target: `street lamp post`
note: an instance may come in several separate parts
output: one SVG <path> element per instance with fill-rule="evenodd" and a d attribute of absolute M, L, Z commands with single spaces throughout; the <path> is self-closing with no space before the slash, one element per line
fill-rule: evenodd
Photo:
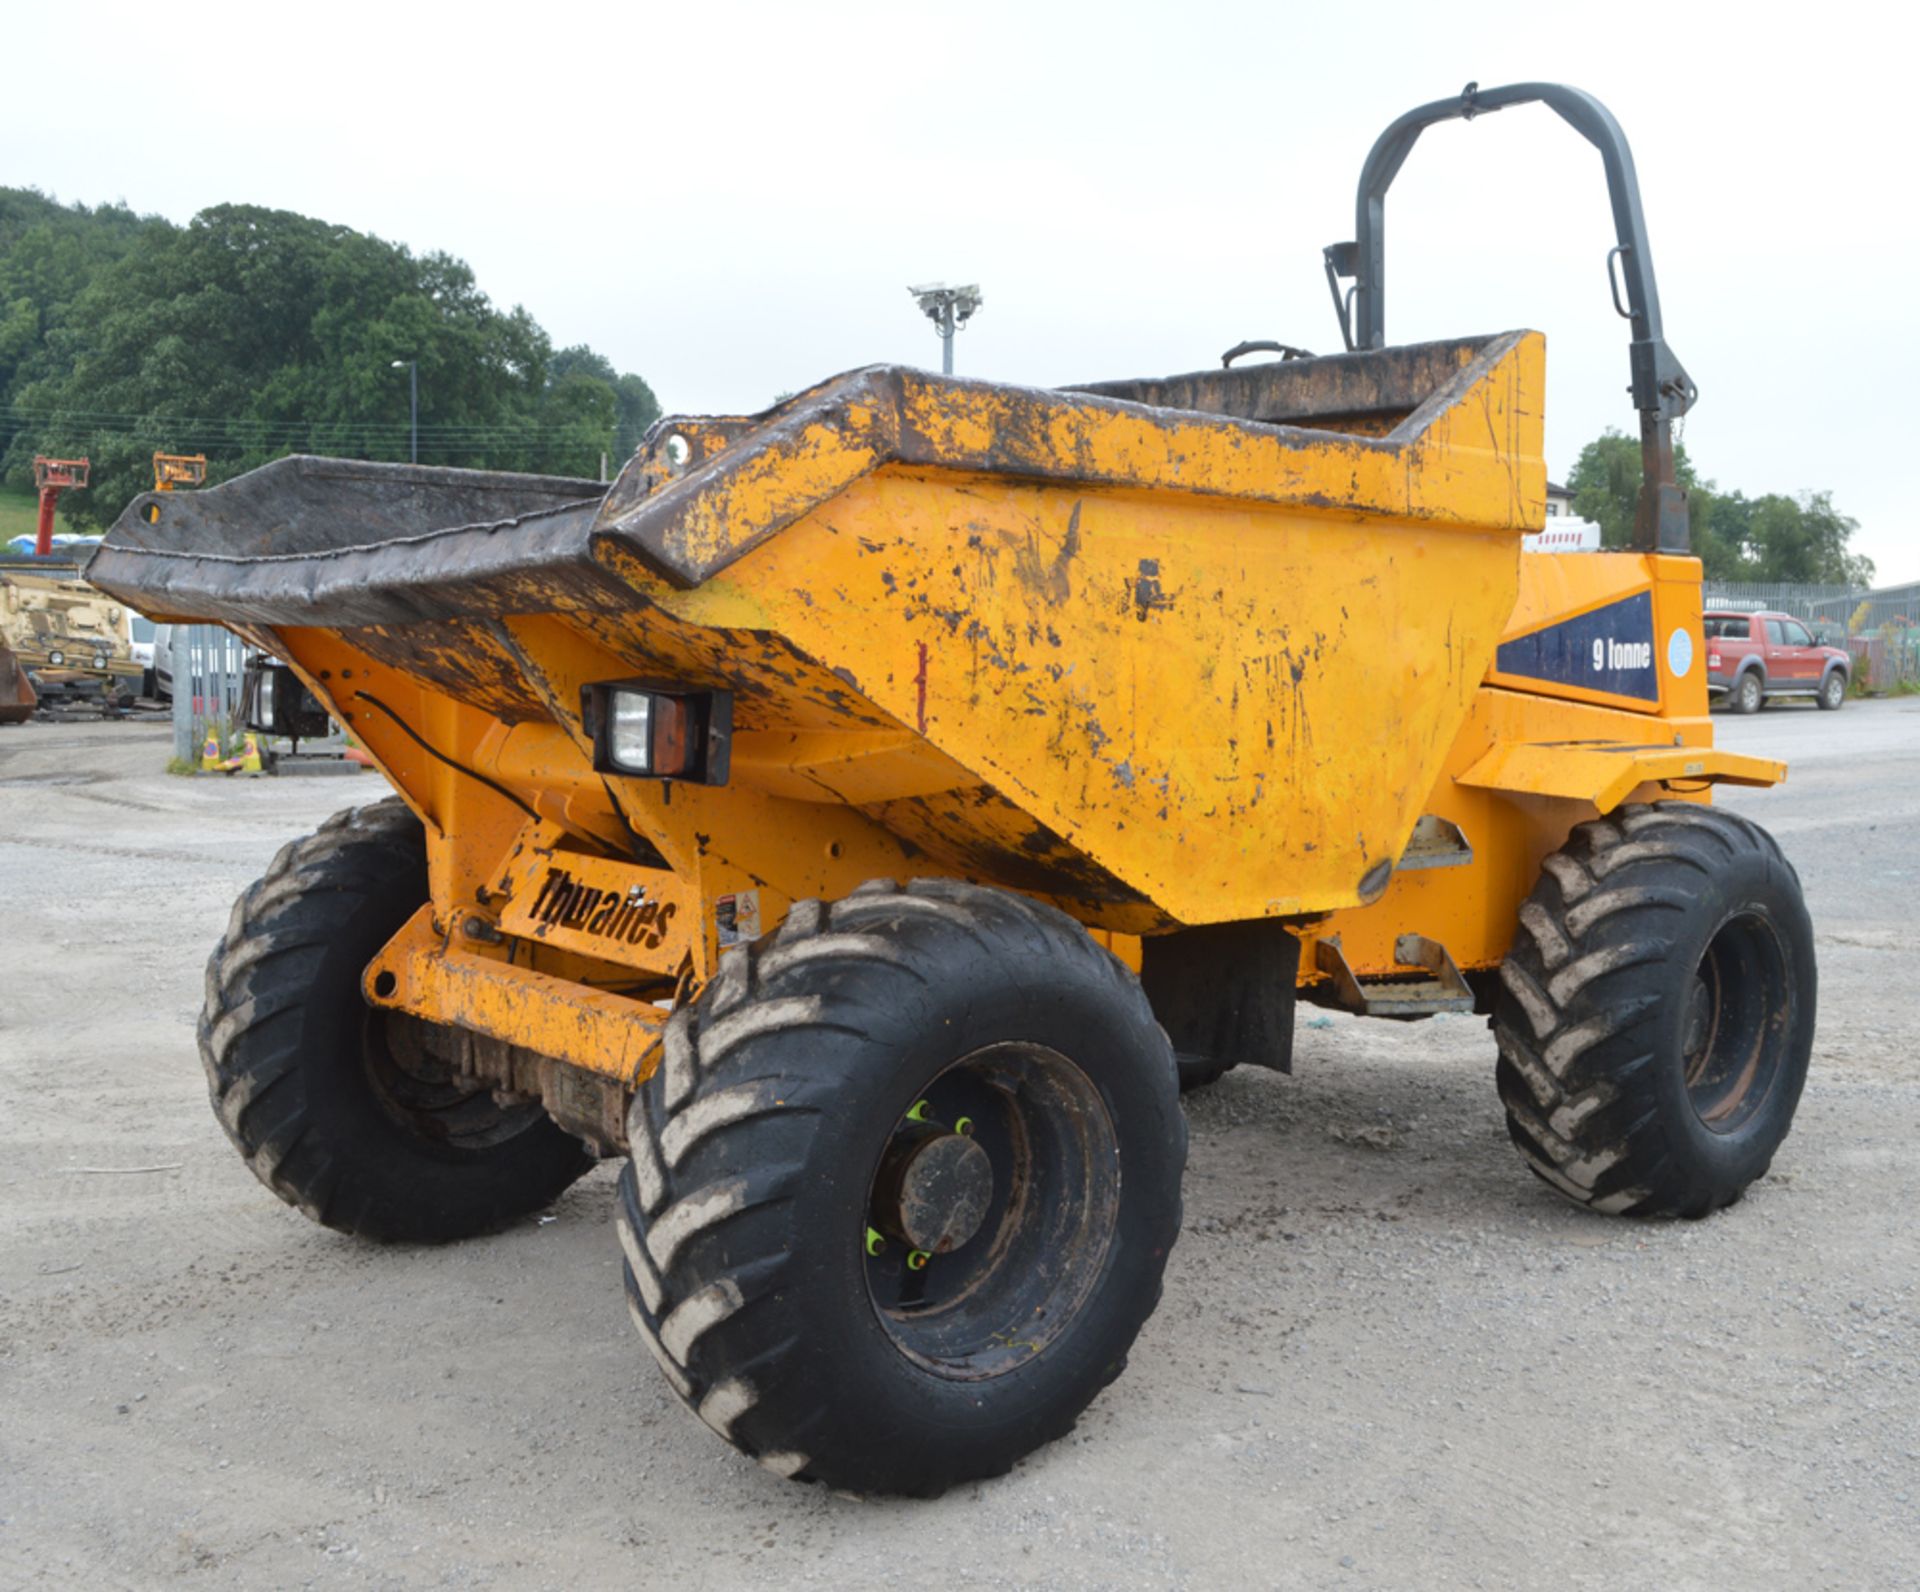
<path fill-rule="evenodd" d="M 955 332 L 963 327 L 982 306 L 983 298 L 979 285 L 953 286 L 936 283 L 909 288 L 921 310 L 933 322 L 942 341 L 942 372 L 949 375 L 953 374 L 953 341 Z"/>
<path fill-rule="evenodd" d="M 397 359 L 392 362 L 392 368 L 408 367 L 410 374 L 410 459 L 413 464 L 418 464 L 418 398 L 417 359 Z"/>

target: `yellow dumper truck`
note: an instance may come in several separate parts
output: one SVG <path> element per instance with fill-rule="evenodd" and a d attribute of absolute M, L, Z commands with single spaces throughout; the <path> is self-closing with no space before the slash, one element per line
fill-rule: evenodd
<path fill-rule="evenodd" d="M 1355 239 L 1327 251 L 1346 352 L 1049 391 L 878 366 L 835 377 L 759 415 L 662 420 L 613 484 L 293 457 L 202 493 L 136 499 L 94 561 L 92 580 L 156 617 L 223 622 L 278 658 L 359 740 L 399 793 L 288 846 L 239 902 L 210 964 L 200 1042 L 219 1119 L 262 1181 L 320 1223 L 382 1240 L 459 1240 L 540 1210 L 600 1157 L 623 1156 L 617 1225 L 632 1319 L 674 1391 L 719 1435 L 775 1472 L 864 1492 L 923 1494 L 994 1473 L 1063 1432 L 1124 1365 L 1179 1231 L 1186 1134 L 1178 1090 L 1242 1062 L 1287 1069 L 1298 1000 L 1401 1019 L 1477 1010 L 1523 1166 L 1596 1212 L 1696 1216 L 1736 1200 L 1787 1132 L 1808 1063 L 1816 1001 L 1812 937 L 1794 870 L 1761 829 L 1710 804 L 1715 783 L 1772 784 L 1782 768 L 1714 748 L 1700 641 L 1700 588 L 1669 438 L 1695 391 L 1665 342 L 1629 152 L 1615 121 L 1586 94 L 1533 83 L 1441 100 L 1395 123 L 1366 164 Z M 1396 348 L 1384 339 L 1383 194 L 1423 126 L 1541 100 L 1599 148 L 1610 180 L 1647 473 L 1636 548 L 1610 555 L 1521 556 L 1543 518 L 1543 338 L 1523 331 Z"/>

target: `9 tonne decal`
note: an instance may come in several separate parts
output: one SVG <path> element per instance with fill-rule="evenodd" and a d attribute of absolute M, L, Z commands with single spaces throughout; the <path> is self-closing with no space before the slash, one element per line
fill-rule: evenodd
<path fill-rule="evenodd" d="M 1651 592 L 1643 592 L 1500 644 L 1495 673 L 1653 702 L 1659 699 Z"/>

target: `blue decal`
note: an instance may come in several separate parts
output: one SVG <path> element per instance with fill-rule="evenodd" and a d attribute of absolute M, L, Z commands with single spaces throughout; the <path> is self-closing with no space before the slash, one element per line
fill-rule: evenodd
<path fill-rule="evenodd" d="M 1497 652 L 1496 671 L 1501 674 L 1556 683 L 1657 702 L 1659 693 L 1653 634 L 1651 593 L 1645 592 L 1501 644 Z"/>

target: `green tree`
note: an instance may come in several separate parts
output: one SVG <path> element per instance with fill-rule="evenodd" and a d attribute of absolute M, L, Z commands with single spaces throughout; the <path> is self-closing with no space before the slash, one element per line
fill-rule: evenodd
<path fill-rule="evenodd" d="M 1873 573 L 1872 561 L 1847 549 L 1858 523 L 1834 509 L 1828 492 L 1748 498 L 1738 491 L 1722 492 L 1713 481 L 1699 479 L 1682 445 L 1675 444 L 1675 478 L 1687 494 L 1692 547 L 1708 579 L 1869 584 Z M 1639 441 L 1610 428 L 1582 450 L 1567 480 L 1576 514 L 1601 526 L 1603 546 L 1623 549 L 1631 544 L 1641 473 Z"/>
<path fill-rule="evenodd" d="M 1736 492 L 1715 500 L 1717 533 L 1739 548 L 1741 579 L 1870 586 L 1875 569 L 1871 559 L 1848 551 L 1848 544 L 1859 523 L 1833 509 L 1830 492 L 1804 493 L 1793 496 L 1770 494 L 1751 500 Z"/>
<path fill-rule="evenodd" d="M 637 448 L 644 433 L 661 415 L 661 407 L 650 386 L 638 375 L 617 373 L 609 360 L 585 345 L 576 345 L 554 353 L 549 372 L 556 382 L 575 376 L 593 377 L 606 384 L 614 393 L 616 412 L 614 457 L 622 463 Z"/>
<path fill-rule="evenodd" d="M 1631 545 L 1642 470 L 1640 442 L 1610 427 L 1582 450 L 1567 480 L 1575 514 L 1601 527 L 1603 547 L 1620 550 Z M 1699 484 L 1683 445 L 1675 444 L 1675 474 L 1679 485 L 1691 496 Z"/>
<path fill-rule="evenodd" d="M 127 253 L 145 229 L 167 225 L 155 218 L 140 218 L 123 206 L 63 206 L 37 191 L 0 188 L 0 406 L 5 403 L 20 376 L 33 374 L 32 361 L 50 331 L 66 323 L 72 303 L 99 271 Z"/>
<path fill-rule="evenodd" d="M 25 485 L 34 451 L 87 453 L 94 465 L 90 490 L 63 498 L 63 510 L 77 524 L 104 524 L 150 483 L 153 452 L 207 453 L 213 481 L 293 451 L 405 460 L 410 444 L 408 374 L 394 362 L 418 362 L 420 462 L 592 477 L 626 428 L 643 427 L 659 410 L 644 380 L 620 374 L 590 349 L 555 350 L 526 310 L 495 308 L 464 263 L 438 252 L 421 255 L 349 229 L 287 212 L 242 205 L 214 206 L 183 228 L 105 212 L 110 239 L 80 246 L 103 212 L 65 211 L 38 196 L 0 189 L 0 389 L 5 478 Z M 71 279 L 60 262 L 77 248 Z"/>

